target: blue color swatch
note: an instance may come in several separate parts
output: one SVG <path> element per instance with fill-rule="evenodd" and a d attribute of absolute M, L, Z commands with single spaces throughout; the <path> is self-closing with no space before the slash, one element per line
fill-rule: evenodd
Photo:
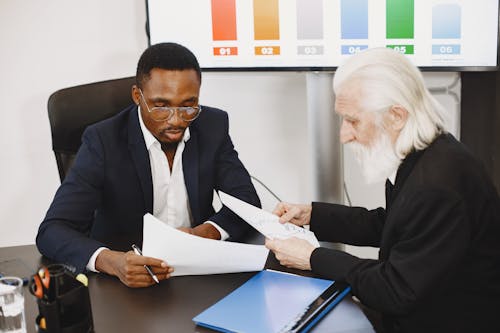
<path fill-rule="evenodd" d="M 436 39 L 457 39 L 461 38 L 461 7 L 457 4 L 441 4 L 433 7 L 432 14 L 432 37 Z"/>
<path fill-rule="evenodd" d="M 368 39 L 368 0 L 341 0 L 341 39 Z"/>

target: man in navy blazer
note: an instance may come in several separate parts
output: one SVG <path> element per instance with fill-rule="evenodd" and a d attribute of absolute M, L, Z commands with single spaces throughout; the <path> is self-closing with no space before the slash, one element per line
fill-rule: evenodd
<path fill-rule="evenodd" d="M 129 251 L 132 243 L 142 244 L 143 215 L 149 212 L 168 224 L 186 232 L 206 238 L 239 240 L 250 227 L 224 206 L 217 214 L 212 205 L 214 190 L 222 190 L 256 206 L 260 203 L 247 171 L 239 159 L 228 133 L 228 117 L 226 111 L 199 105 L 198 100 L 201 81 L 201 70 L 195 57 L 186 47 L 173 43 L 163 43 L 150 46 L 139 59 L 135 84 L 132 89 L 132 97 L 135 103 L 115 116 L 88 127 L 83 134 L 82 143 L 72 168 L 57 192 L 44 220 L 40 225 L 36 241 L 40 253 L 54 260 L 75 266 L 78 272 L 87 269 L 115 275 L 125 284 L 132 287 L 144 287 L 155 283 L 143 267 L 149 264 L 159 280 L 168 278 L 174 269 L 161 260 L 137 255 Z"/>

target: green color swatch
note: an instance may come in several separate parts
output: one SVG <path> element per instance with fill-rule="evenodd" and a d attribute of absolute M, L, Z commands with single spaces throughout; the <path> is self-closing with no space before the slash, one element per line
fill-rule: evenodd
<path fill-rule="evenodd" d="M 386 35 L 388 39 L 409 39 L 414 38 L 414 0 L 386 0 Z"/>

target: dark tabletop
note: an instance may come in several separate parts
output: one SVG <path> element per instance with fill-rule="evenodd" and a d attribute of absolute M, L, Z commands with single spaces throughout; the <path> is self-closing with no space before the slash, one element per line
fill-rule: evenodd
<path fill-rule="evenodd" d="M 208 329 L 197 326 L 193 323 L 192 318 L 240 286 L 256 273 L 241 273 L 174 277 L 157 285 L 147 288 L 134 289 L 126 287 L 117 278 L 102 274 L 89 273 L 89 287 L 95 332 L 214 332 Z M 42 264 L 46 264 L 47 260 L 41 256 L 34 245 L 21 246 L 0 248 L 0 260 L 15 259 L 20 259 L 34 272 Z M 35 299 L 25 287 L 25 306 L 26 322 L 29 333 L 35 332 L 35 318 L 38 313 Z M 265 267 L 297 273 L 298 271 L 286 269 L 277 262 L 274 255 L 270 254 Z M 310 275 L 303 272 L 299 272 L 303 275 Z"/>

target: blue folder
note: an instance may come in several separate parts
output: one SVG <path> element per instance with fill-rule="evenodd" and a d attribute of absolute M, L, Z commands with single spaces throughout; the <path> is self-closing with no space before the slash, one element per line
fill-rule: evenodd
<path fill-rule="evenodd" d="M 307 332 L 351 290 L 348 285 L 328 280 L 300 276 L 292 274 L 269 270 L 264 270 L 254 276 L 244 284 L 234 291 L 192 319 L 198 325 L 222 332 L 259 333 L 296 332 Z"/>

